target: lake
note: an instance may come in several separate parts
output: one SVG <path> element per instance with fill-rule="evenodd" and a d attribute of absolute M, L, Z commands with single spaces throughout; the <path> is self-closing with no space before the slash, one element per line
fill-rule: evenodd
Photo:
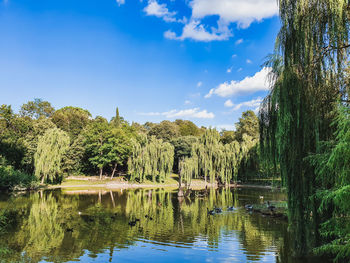
<path fill-rule="evenodd" d="M 285 221 L 248 212 L 244 209 L 244 205 L 260 203 L 268 201 L 282 201 L 287 198 L 283 192 L 263 189 L 241 188 L 231 189 L 211 189 L 207 191 L 193 191 L 188 198 L 178 198 L 175 190 L 156 189 L 118 190 L 114 191 L 104 190 L 59 189 L 38 191 L 15 196 L 0 195 L 0 209 L 11 208 L 13 221 L 11 228 L 0 236 L 0 262 L 158 262 L 289 262 L 293 263 L 306 262 L 321 262 L 316 259 L 293 259 L 290 243 L 291 238 L 287 232 L 288 225 Z M 223 214 L 208 215 L 207 210 L 215 207 L 223 208 Z M 227 206 L 234 206 L 234 211 L 227 211 Z"/>

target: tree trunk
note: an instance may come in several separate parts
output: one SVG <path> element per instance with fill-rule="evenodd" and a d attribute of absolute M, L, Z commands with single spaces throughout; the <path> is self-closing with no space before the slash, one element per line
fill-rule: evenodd
<path fill-rule="evenodd" d="M 41 184 L 44 184 L 45 176 L 43 175 L 41 180 Z"/>
<path fill-rule="evenodd" d="M 102 180 L 103 168 L 101 166 L 100 171 L 100 176 L 99 174 L 100 180 Z"/>
<path fill-rule="evenodd" d="M 113 179 L 115 173 L 117 168 L 117 164 L 115 164 L 112 172 L 111 179 Z"/>
<path fill-rule="evenodd" d="M 115 208 L 115 203 L 113 193 L 114 192 L 110 191 L 111 200 L 114 208 Z"/>
<path fill-rule="evenodd" d="M 184 195 L 183 189 L 182 186 L 182 178 L 180 174 L 179 175 L 179 184 L 178 197 L 183 197 Z"/>

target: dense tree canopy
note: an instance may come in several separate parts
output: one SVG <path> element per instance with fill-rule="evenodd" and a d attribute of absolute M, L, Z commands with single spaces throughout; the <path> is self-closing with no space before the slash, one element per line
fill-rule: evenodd
<path fill-rule="evenodd" d="M 74 107 L 64 107 L 64 108 L 57 110 L 52 116 L 52 122 L 57 125 L 56 126 L 64 131 L 68 132 L 71 137 L 72 138 L 73 138 L 79 135 L 84 128 L 85 128 L 92 118 L 92 117 L 89 111 L 80 108 Z"/>
<path fill-rule="evenodd" d="M 51 117 L 55 110 L 54 109 L 49 102 L 45 101 L 43 101 L 40 99 L 34 99 L 34 101 L 30 101 L 27 103 L 22 105 L 21 108 L 20 113 L 22 116 L 26 116 L 31 118 L 35 118 L 37 119 L 41 117 Z"/>
<path fill-rule="evenodd" d="M 131 125 L 120 116 L 118 107 L 115 115 L 109 123 L 104 117 L 93 118 L 87 110 L 69 106 L 53 111 L 48 110 L 49 103 L 45 103 L 41 100 L 36 100 L 22 106 L 21 115 L 13 113 L 11 106 L 5 105 L 0 106 L 0 146 L 0 154 L 6 158 L 6 165 L 10 164 L 15 168 L 35 175 L 44 182 L 58 182 L 67 176 L 84 174 L 91 175 L 99 174 L 100 178 L 104 175 L 109 175 L 113 178 L 117 172 L 125 175 L 125 170 L 130 175 L 130 179 L 142 182 L 148 179 L 160 182 L 164 182 L 172 172 L 179 173 L 185 185 L 189 186 L 192 178 L 201 178 L 212 183 L 217 180 L 226 184 L 242 178 L 246 170 L 241 168 L 252 159 L 251 150 L 256 143 L 254 129 L 248 126 L 257 118 L 253 113 L 244 113 L 238 125 L 240 132 L 241 140 L 236 139 L 236 133 L 232 131 L 225 131 L 221 134 L 215 130 L 197 127 L 193 122 L 187 120 L 165 121 L 158 124 L 148 122 L 143 125 L 136 123 Z"/>
<path fill-rule="evenodd" d="M 170 140 L 177 137 L 180 135 L 179 127 L 176 124 L 169 121 L 162 121 L 161 123 L 153 125 L 153 127 L 151 127 L 148 133 L 149 136 L 154 136 L 158 139 L 161 139 L 167 142 L 168 142 L 172 141 Z"/>

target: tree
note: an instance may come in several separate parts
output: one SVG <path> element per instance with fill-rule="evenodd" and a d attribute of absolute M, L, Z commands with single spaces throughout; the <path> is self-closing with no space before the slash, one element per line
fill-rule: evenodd
<path fill-rule="evenodd" d="M 200 129 L 192 122 L 188 120 L 176 120 L 175 123 L 177 126 L 178 124 L 180 136 L 198 136 L 202 133 Z"/>
<path fill-rule="evenodd" d="M 26 147 L 24 143 L 27 133 L 31 131 L 32 127 L 32 120 L 29 118 L 23 118 L 13 113 L 11 106 L 7 105 L 2 105 L 0 108 L 0 154 L 6 157 L 7 161 L 17 169 L 23 168 L 23 159 L 26 153 Z"/>
<path fill-rule="evenodd" d="M 94 121 L 88 125 L 84 134 L 84 139 L 85 137 L 84 143 L 86 150 L 87 157 L 90 163 L 95 167 L 99 168 L 99 173 L 100 179 L 102 179 L 103 169 L 110 164 L 111 160 L 109 155 L 108 155 L 113 147 L 111 140 L 112 135 L 110 126 L 106 119 L 101 117 L 97 117 Z"/>
<path fill-rule="evenodd" d="M 161 123 L 157 124 L 151 128 L 148 134 L 150 136 L 154 136 L 158 139 L 161 139 L 167 142 L 169 142 L 174 138 L 179 137 L 180 133 L 179 132 L 179 128 L 176 124 L 169 121 L 162 121 Z"/>
<path fill-rule="evenodd" d="M 88 124 L 91 120 L 91 113 L 88 111 L 77 107 L 73 107 L 69 106 L 70 107 L 65 107 L 60 109 L 53 113 L 51 120 L 56 126 L 69 134 L 72 139 L 75 139 Z"/>
<path fill-rule="evenodd" d="M 242 113 L 242 117 L 240 118 L 238 123 L 236 123 L 236 130 L 235 135 L 237 140 L 241 142 L 243 139 L 243 134 L 246 134 L 254 138 L 259 138 L 259 120 L 255 113 L 253 111 L 249 110 Z"/>
<path fill-rule="evenodd" d="M 128 161 L 128 173 L 131 177 L 131 181 L 137 179 L 141 182 L 145 180 L 147 176 L 151 176 L 152 181 L 156 181 L 163 182 L 169 177 L 173 167 L 174 155 L 174 148 L 171 144 L 155 138 L 154 136 L 149 139 L 145 137 L 138 141 L 134 141 L 133 146 L 132 153 Z"/>
<path fill-rule="evenodd" d="M 228 144 L 232 142 L 236 139 L 235 133 L 236 132 L 232 131 L 223 130 L 220 135 L 221 135 L 220 141 L 224 144 Z"/>
<path fill-rule="evenodd" d="M 45 132 L 50 129 L 57 128 L 55 124 L 49 119 L 45 118 L 41 118 L 37 120 L 32 120 L 28 117 L 25 117 L 25 119 L 29 120 L 30 124 L 29 125 L 29 129 L 25 134 L 23 137 L 23 143 L 25 150 L 23 158 L 21 162 L 22 162 L 23 167 L 27 172 L 32 173 L 34 170 L 34 157 L 35 153 L 37 150 L 38 141 L 40 136 L 44 135 Z"/>
<path fill-rule="evenodd" d="M 84 158 L 85 151 L 84 142 L 84 136 L 80 133 L 71 143 L 68 150 L 66 152 L 63 159 L 63 166 L 62 170 L 68 175 L 81 173 L 84 167 L 84 162 L 87 162 Z"/>
<path fill-rule="evenodd" d="M 174 147 L 174 170 L 178 172 L 178 165 L 180 160 L 186 157 L 191 157 L 192 145 L 198 141 L 198 138 L 193 136 L 182 136 L 184 137 L 179 137 L 172 140 L 171 143 Z"/>
<path fill-rule="evenodd" d="M 27 103 L 22 105 L 21 108 L 20 112 L 21 116 L 27 116 L 31 118 L 39 119 L 41 117 L 50 117 L 54 113 L 54 109 L 49 102 L 45 101 L 43 101 L 40 99 L 35 98 L 34 101 L 30 101 Z"/>
<path fill-rule="evenodd" d="M 111 137 L 108 138 L 108 143 L 112 146 L 110 150 L 107 155 L 109 159 L 111 162 L 110 164 L 113 168 L 111 178 L 113 178 L 118 166 L 122 165 L 127 161 L 130 154 L 132 145 L 131 138 L 130 134 L 124 133 L 126 132 L 122 129 L 118 128 L 113 128 L 111 131 Z"/>
<path fill-rule="evenodd" d="M 121 123 L 121 119 L 119 114 L 119 110 L 117 106 L 116 111 L 116 115 L 113 121 L 115 126 L 118 128 L 120 127 Z"/>
<path fill-rule="evenodd" d="M 321 185 L 317 185 L 315 168 L 308 160 L 309 154 L 317 154 L 320 150 L 320 143 L 334 140 L 334 129 L 331 125 L 335 118 L 335 110 L 339 101 L 347 101 L 349 95 L 344 87 L 346 80 L 346 69 L 349 58 L 349 2 L 344 0 L 280 0 L 279 5 L 281 21 L 281 28 L 276 41 L 276 51 L 270 58 L 267 64 L 272 70 L 270 77 L 272 87 L 269 95 L 265 99 L 260 111 L 260 130 L 262 155 L 268 157 L 275 167 L 279 166 L 282 178 L 287 186 L 289 220 L 294 237 L 294 248 L 297 256 L 312 253 L 314 247 L 323 241 L 319 234 L 320 225 L 324 219 L 331 218 L 334 207 L 330 206 L 322 212 L 318 209 L 320 202 L 315 196 Z M 322 186 L 328 191 L 333 185 Z"/>
<path fill-rule="evenodd" d="M 36 152 L 34 156 L 35 174 L 37 178 L 41 179 L 42 184 L 45 180 L 52 182 L 60 181 L 62 178 L 60 174 L 62 166 L 62 161 L 63 157 L 69 146 L 69 137 L 67 133 L 57 128 L 53 128 L 46 131 L 43 135 L 39 137 L 38 144 Z"/>
<path fill-rule="evenodd" d="M 350 216 L 350 205 L 349 201 L 350 195 L 350 108 L 340 104 L 337 110 L 337 116 L 333 124 L 336 128 L 335 137 L 335 141 L 322 142 L 320 145 L 320 152 L 309 157 L 310 161 L 315 167 L 317 183 L 322 186 L 316 195 L 321 199 L 321 204 L 319 210 L 325 213 L 329 212 L 330 207 L 335 208 L 331 210 L 332 216 L 327 219 L 325 223 L 321 225 L 320 233 L 327 241 L 319 247 L 316 251 L 322 254 L 327 254 L 331 252 L 336 255 L 335 261 L 349 261 L 350 257 L 348 240 L 350 239 L 350 222 L 348 219 Z M 327 189 L 330 184 L 334 187 L 331 190 Z"/>

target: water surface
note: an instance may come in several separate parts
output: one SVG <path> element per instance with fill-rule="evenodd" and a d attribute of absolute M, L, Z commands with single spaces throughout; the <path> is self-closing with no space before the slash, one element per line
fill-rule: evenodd
<path fill-rule="evenodd" d="M 276 219 L 249 213 L 243 208 L 245 204 L 285 200 L 284 193 L 260 189 L 222 189 L 192 192 L 189 198 L 178 198 L 175 191 L 161 189 L 149 190 L 143 189 L 122 191 L 96 190 L 57 190 L 33 192 L 18 196 L 0 196 L 0 209 L 9 208 L 13 211 L 14 226 L 0 236 L 0 262 L 148 262 L 289 262 L 293 263 L 306 262 L 320 262 L 315 259 L 292 259 L 286 222 Z M 207 209 L 222 207 L 225 212 L 213 216 L 207 215 Z M 235 211 L 225 211 L 228 206 L 235 206 Z M 128 222 L 139 219 L 135 226 L 130 226 Z"/>

